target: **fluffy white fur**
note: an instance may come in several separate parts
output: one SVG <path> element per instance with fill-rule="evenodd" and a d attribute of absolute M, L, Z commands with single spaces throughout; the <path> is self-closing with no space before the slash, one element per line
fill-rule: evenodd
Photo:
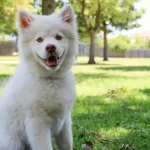
<path fill-rule="evenodd" d="M 17 24 L 19 32 L 18 47 L 21 61 L 15 72 L 14 76 L 9 81 L 4 89 L 0 102 L 0 150 L 26 150 L 30 147 L 33 150 L 52 150 L 52 145 L 51 138 L 54 137 L 59 150 L 72 150 L 72 144 L 71 111 L 75 97 L 74 77 L 70 69 L 74 63 L 77 47 L 77 32 L 73 9 L 70 5 L 66 5 L 58 12 L 48 16 L 34 15 L 22 10 L 18 11 Z M 57 66 L 55 67 L 49 67 L 42 61 L 48 56 L 45 47 L 49 44 L 53 44 L 57 47 L 56 52 L 61 58 Z M 57 34 L 61 35 L 63 39 L 59 40 L 55 38 Z M 37 37 L 43 37 L 43 42 L 37 42 Z M 27 26 L 23 24 L 22 17 L 26 23 Z"/>

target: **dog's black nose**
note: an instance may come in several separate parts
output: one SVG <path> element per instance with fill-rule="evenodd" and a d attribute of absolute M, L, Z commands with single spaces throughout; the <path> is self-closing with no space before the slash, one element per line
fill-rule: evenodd
<path fill-rule="evenodd" d="M 53 53 L 55 52 L 56 48 L 56 46 L 54 45 L 47 45 L 45 49 L 46 49 L 47 52 L 52 54 Z"/>

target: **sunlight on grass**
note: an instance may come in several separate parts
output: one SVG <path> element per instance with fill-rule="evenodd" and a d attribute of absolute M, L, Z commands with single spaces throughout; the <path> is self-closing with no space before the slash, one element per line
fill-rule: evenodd
<path fill-rule="evenodd" d="M 112 137 L 112 139 L 116 138 L 114 139 L 118 139 L 124 136 L 129 135 L 131 131 L 122 127 L 115 127 L 117 128 L 113 128 L 109 129 L 106 133 L 108 138 L 109 135 L 110 140 Z M 105 136 L 102 138 L 107 138 Z M 110 135 L 113 135 L 111 138 Z"/>
<path fill-rule="evenodd" d="M 77 100 L 74 108 L 72 113 L 73 119 L 74 145 L 74 150 L 80 150 L 82 144 L 86 141 L 91 141 L 94 145 L 94 150 L 118 150 L 122 144 L 127 145 L 127 143 L 138 150 L 148 150 L 150 147 L 149 139 L 150 139 L 150 86 L 150 59 L 134 59 L 110 58 L 108 62 L 103 62 L 101 58 L 96 58 L 97 65 L 87 65 L 88 59 L 87 57 L 78 57 L 75 65 L 72 69 L 76 77 Z M 19 57 L 0 57 L 0 90 L 3 88 L 2 83 L 6 80 L 14 73 L 15 67 L 19 61 Z"/>

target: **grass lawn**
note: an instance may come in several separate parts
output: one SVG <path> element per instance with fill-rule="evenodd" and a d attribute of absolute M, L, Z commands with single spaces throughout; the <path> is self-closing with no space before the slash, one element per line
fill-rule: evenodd
<path fill-rule="evenodd" d="M 122 144 L 127 145 L 138 150 L 150 150 L 150 59 L 126 59 L 112 58 L 107 62 L 103 62 L 101 58 L 96 58 L 98 65 L 87 65 L 86 63 L 88 59 L 85 57 L 79 57 L 76 64 L 73 68 L 73 72 L 74 72 L 76 76 L 77 100 L 72 114 L 73 118 L 74 146 L 74 150 L 81 150 L 81 145 L 86 141 L 92 142 L 94 146 L 94 150 L 119 150 Z M 0 57 L 0 86 L 1 90 L 3 81 L 9 77 L 13 72 L 16 65 L 19 61 L 18 57 Z"/>

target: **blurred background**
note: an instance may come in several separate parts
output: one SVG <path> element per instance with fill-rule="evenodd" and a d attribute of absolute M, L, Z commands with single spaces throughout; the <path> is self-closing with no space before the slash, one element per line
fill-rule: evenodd
<path fill-rule="evenodd" d="M 71 3 L 74 9 L 78 25 L 79 41 L 79 50 L 77 56 L 76 63 L 73 67 L 72 70 L 76 78 L 77 101 L 74 106 L 72 114 L 73 122 L 74 150 L 143 150 L 150 150 L 150 66 L 150 0 L 23 0 L 0 0 L 0 95 L 5 83 L 13 74 L 17 65 L 19 64 L 20 60 L 17 47 L 17 31 L 15 25 L 16 14 L 19 9 L 24 9 L 37 14 L 50 14 L 55 11 L 58 11 L 64 4 Z M 88 147 L 82 147 L 83 145 Z"/>
<path fill-rule="evenodd" d="M 150 57 L 150 51 L 149 53 L 150 43 L 150 27 L 148 19 L 150 15 L 150 9 L 148 8 L 150 4 L 150 0 L 27 0 L 23 1 L 17 0 L 12 1 L 10 0 L 0 0 L 0 5 L 0 55 L 15 55 L 17 51 L 16 44 L 17 35 L 17 31 L 15 26 L 16 12 L 20 9 L 25 9 L 31 12 L 39 14 L 50 14 L 55 11 L 59 10 L 62 6 L 68 3 L 72 4 L 74 8 L 77 20 L 78 25 L 79 37 L 79 49 L 78 56 L 89 56 L 89 61 L 87 62 L 91 64 L 95 63 L 94 56 L 103 57 L 103 61 L 107 61 L 109 56 L 110 57 Z"/>

